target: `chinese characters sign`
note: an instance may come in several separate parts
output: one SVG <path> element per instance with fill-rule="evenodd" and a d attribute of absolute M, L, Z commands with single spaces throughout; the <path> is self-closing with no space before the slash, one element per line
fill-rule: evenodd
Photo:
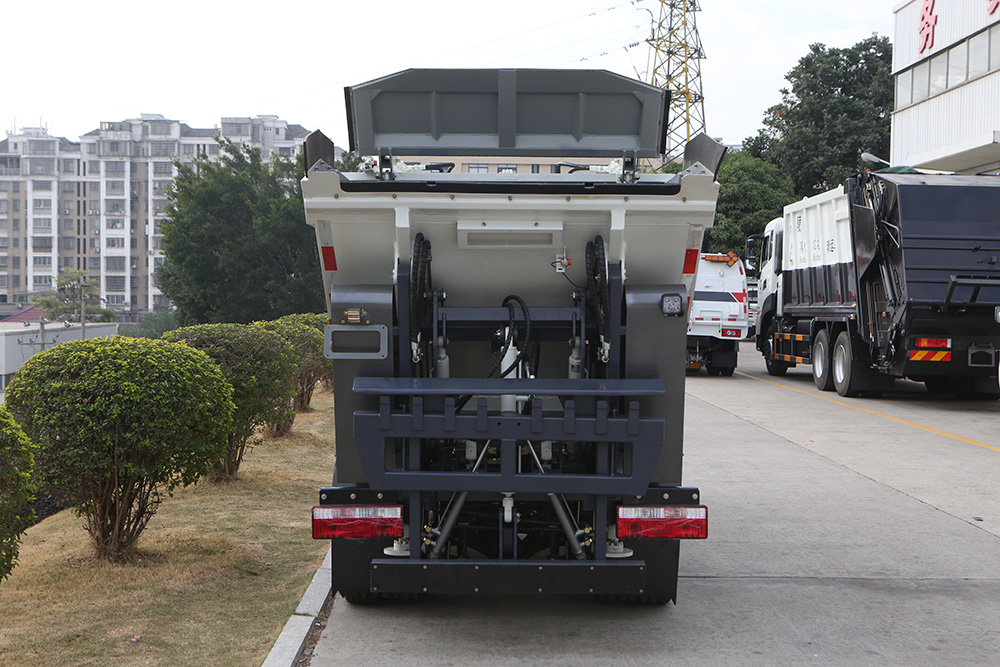
<path fill-rule="evenodd" d="M 920 38 L 920 45 L 917 53 L 922 53 L 926 50 L 933 47 L 935 28 L 938 18 L 934 13 L 935 0 L 923 0 L 923 3 L 920 15 L 920 25 L 918 31 Z"/>

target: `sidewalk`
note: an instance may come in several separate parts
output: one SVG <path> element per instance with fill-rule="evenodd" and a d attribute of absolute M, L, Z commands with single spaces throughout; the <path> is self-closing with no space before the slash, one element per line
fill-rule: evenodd
<path fill-rule="evenodd" d="M 331 554 L 329 549 L 324 560 L 314 576 L 301 601 L 293 614 L 288 621 L 261 667 L 295 667 L 309 634 L 331 590 Z"/>

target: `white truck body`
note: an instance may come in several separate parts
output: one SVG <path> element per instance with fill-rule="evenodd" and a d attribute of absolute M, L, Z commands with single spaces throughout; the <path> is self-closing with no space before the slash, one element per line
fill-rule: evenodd
<path fill-rule="evenodd" d="M 712 254 L 702 254 L 699 259 L 689 311 L 687 338 L 687 362 L 689 370 L 696 370 L 704 365 L 710 374 L 731 375 L 736 366 L 739 341 L 747 336 L 749 324 L 747 281 L 742 261 L 733 253 L 728 255 Z"/>

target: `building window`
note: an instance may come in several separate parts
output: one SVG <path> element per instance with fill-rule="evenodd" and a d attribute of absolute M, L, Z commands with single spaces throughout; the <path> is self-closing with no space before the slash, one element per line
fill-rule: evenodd
<path fill-rule="evenodd" d="M 195 144 L 183 144 L 183 155 L 195 155 Z"/>
<path fill-rule="evenodd" d="M 74 183 L 70 181 L 64 181 L 61 188 L 62 192 L 67 193 L 72 193 L 74 190 Z"/>
<path fill-rule="evenodd" d="M 170 162 L 160 162 L 158 161 L 153 163 L 153 173 L 157 175 L 172 175 L 172 166 Z"/>
<path fill-rule="evenodd" d="M 531 173 L 536 174 L 540 173 L 540 165 L 538 164 L 532 164 L 531 167 Z"/>
<path fill-rule="evenodd" d="M 75 246 L 75 239 L 68 237 L 61 237 L 61 244 L 62 248 L 68 250 L 72 250 Z"/>
<path fill-rule="evenodd" d="M 968 43 L 964 42 L 950 49 L 948 53 L 948 74 L 947 87 L 950 88 L 956 87 L 967 80 L 968 68 Z"/>
<path fill-rule="evenodd" d="M 107 219 L 107 229 L 116 230 L 120 230 L 124 229 L 124 219 L 117 218 Z"/>
<path fill-rule="evenodd" d="M 1 277 L 0 275 L 0 289 L 6 289 L 7 287 L 8 282 L 8 278 L 6 275 L 2 275 Z"/>
<path fill-rule="evenodd" d="M 52 267 L 52 257 L 48 255 L 42 256 L 33 256 L 32 263 L 34 267 Z"/>
<path fill-rule="evenodd" d="M 105 238 L 107 248 L 125 248 L 125 239 L 120 237 L 116 238 L 112 237 Z"/>
<path fill-rule="evenodd" d="M 51 199 L 33 199 L 32 208 L 36 211 L 47 211 L 51 210 Z"/>
<path fill-rule="evenodd" d="M 986 74 L 989 69 L 989 32 L 983 32 L 969 39 L 969 68 L 968 77 L 970 80 L 979 76 Z"/>
<path fill-rule="evenodd" d="M 51 286 L 52 282 L 52 275 L 34 275 L 33 278 L 33 285 L 36 287 L 46 287 Z"/>
<path fill-rule="evenodd" d="M 52 181 L 46 180 L 36 180 L 32 182 L 33 190 L 40 191 L 52 191 Z"/>
<path fill-rule="evenodd" d="M 119 295 L 109 294 L 107 297 L 107 304 L 111 306 L 118 305 L 125 305 L 125 295 Z"/>
<path fill-rule="evenodd" d="M 8 257 L 4 255 L 0 255 L 0 268 L 4 268 L 3 269 L 7 268 L 8 264 Z"/>
<path fill-rule="evenodd" d="M 123 174 L 126 170 L 126 163 L 123 161 L 107 161 L 105 164 L 105 169 L 106 173 Z"/>
<path fill-rule="evenodd" d="M 125 276 L 106 276 L 106 291 L 125 291 Z"/>
<path fill-rule="evenodd" d="M 488 164 L 480 164 L 468 164 L 468 173 L 483 174 L 488 173 Z"/>
<path fill-rule="evenodd" d="M 62 166 L 61 171 L 65 174 L 74 174 L 76 169 L 76 161 L 72 159 L 63 159 L 61 162 Z"/>
<path fill-rule="evenodd" d="M 169 136 L 171 133 L 171 123 L 166 123 L 156 122 L 154 123 L 150 123 L 149 128 L 149 134 L 153 136 Z"/>
<path fill-rule="evenodd" d="M 0 237 L 0 248 L 7 248 L 8 246 L 8 238 L 6 237 Z"/>
<path fill-rule="evenodd" d="M 109 199 L 105 201 L 105 210 L 106 214 L 123 214 L 125 211 L 125 200 L 120 200 Z"/>
<path fill-rule="evenodd" d="M 99 161 L 93 160 L 87 161 L 87 168 L 88 172 L 92 175 L 98 175 L 100 172 L 100 165 Z"/>
<path fill-rule="evenodd" d="M 125 192 L 125 182 L 122 180 L 108 180 L 105 185 L 106 189 L 106 194 L 110 196 L 124 196 Z"/>
<path fill-rule="evenodd" d="M 208 146 L 208 154 L 211 155 L 217 155 L 219 152 L 219 145 L 214 143 L 209 145 Z"/>
<path fill-rule="evenodd" d="M 88 269 L 100 269 L 100 257 L 88 257 Z"/>
<path fill-rule="evenodd" d="M 124 272 L 126 267 L 126 258 L 121 256 L 117 257 L 105 257 L 105 269 L 110 272 Z"/>
<path fill-rule="evenodd" d="M 497 167 L 497 174 L 508 173 L 517 173 L 517 165 L 511 164 L 498 164 Z"/>
<path fill-rule="evenodd" d="M 68 268 L 72 268 L 73 266 L 74 258 L 72 257 L 66 256 L 68 257 L 64 257 L 63 263 L 64 267 Z"/>

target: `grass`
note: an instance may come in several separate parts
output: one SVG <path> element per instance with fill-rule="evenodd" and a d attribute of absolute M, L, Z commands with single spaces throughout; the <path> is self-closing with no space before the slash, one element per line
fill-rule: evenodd
<path fill-rule="evenodd" d="M 248 453 L 237 481 L 214 485 L 203 481 L 166 497 L 138 543 L 138 552 L 131 563 L 116 566 L 96 559 L 80 518 L 66 510 L 28 529 L 21 546 L 20 561 L 9 579 L 0 584 L 0 667 L 39 665 L 212 665 L 227 666 L 260 665 L 303 594 L 329 545 L 311 538 L 309 508 L 316 503 L 318 488 L 329 483 L 334 458 L 333 399 L 329 392 L 317 390 L 311 412 L 298 414 L 291 435 L 261 442 Z"/>

